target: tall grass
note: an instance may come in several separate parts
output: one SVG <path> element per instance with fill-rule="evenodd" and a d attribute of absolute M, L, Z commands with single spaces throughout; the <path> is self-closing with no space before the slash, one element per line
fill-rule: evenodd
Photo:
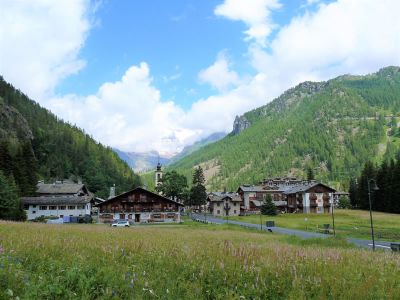
<path fill-rule="evenodd" d="M 394 299 L 400 296 L 400 255 L 349 248 L 331 248 L 317 244 L 303 245 L 298 241 L 277 235 L 243 230 L 231 230 L 225 227 L 213 226 L 140 227 L 128 228 L 112 228 L 100 225 L 57 225 L 14 223 L 0 223 L 0 299 L 88 299 L 340 299 Z"/>

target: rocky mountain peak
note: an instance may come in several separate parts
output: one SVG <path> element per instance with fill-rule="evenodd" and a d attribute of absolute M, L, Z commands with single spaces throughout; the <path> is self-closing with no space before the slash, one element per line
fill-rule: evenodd
<path fill-rule="evenodd" d="M 233 124 L 233 129 L 232 133 L 233 135 L 237 135 L 247 128 L 250 127 L 251 124 L 250 123 L 245 116 L 236 116 L 236 117 Z"/>

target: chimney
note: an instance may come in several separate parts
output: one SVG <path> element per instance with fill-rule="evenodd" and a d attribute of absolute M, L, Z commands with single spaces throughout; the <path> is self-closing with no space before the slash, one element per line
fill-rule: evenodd
<path fill-rule="evenodd" d="M 115 184 L 111 187 L 110 188 L 110 194 L 108 199 L 114 198 L 115 196 Z"/>

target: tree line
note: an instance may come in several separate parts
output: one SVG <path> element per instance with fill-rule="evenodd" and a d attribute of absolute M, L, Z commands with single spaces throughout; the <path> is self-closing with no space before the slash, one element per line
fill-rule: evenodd
<path fill-rule="evenodd" d="M 350 202 L 353 208 L 365 209 L 369 209 L 369 189 L 371 193 L 372 210 L 393 213 L 400 213 L 400 160 L 391 160 L 389 161 L 385 161 L 379 166 L 375 165 L 371 162 L 366 163 L 359 178 L 351 180 L 349 192 Z"/>

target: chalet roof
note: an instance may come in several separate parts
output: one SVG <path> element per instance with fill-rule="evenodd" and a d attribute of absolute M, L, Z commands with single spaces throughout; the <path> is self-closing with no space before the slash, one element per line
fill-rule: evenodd
<path fill-rule="evenodd" d="M 224 192 L 213 192 L 208 195 L 208 200 L 212 202 L 220 202 L 224 201 L 224 199 L 228 197 L 229 198 L 234 202 L 241 202 L 242 200 L 240 196 L 236 193 L 228 192 L 230 193 Z"/>
<path fill-rule="evenodd" d="M 107 204 L 116 200 L 122 197 L 139 190 L 140 191 L 144 192 L 151 195 L 156 198 L 177 204 L 179 206 L 184 206 L 183 204 L 171 199 L 152 192 L 148 190 L 141 187 L 138 187 L 134 189 L 123 193 L 112 198 L 108 199 L 101 203 L 96 204 L 95 206 L 100 206 L 104 204 Z"/>
<path fill-rule="evenodd" d="M 84 189 L 84 184 L 68 183 L 57 183 L 51 184 L 39 183 L 37 186 L 37 191 L 35 191 L 39 194 L 77 194 L 83 187 Z"/>
<path fill-rule="evenodd" d="M 284 184 L 270 185 L 266 184 L 264 185 L 243 185 L 239 187 L 238 191 L 241 190 L 244 192 L 269 192 L 267 191 L 276 192 L 283 192 L 290 188 L 292 186 L 288 186 Z"/>
<path fill-rule="evenodd" d="M 41 205 L 66 205 L 85 204 L 89 203 L 92 198 L 93 197 L 82 196 L 84 197 L 74 196 L 42 196 L 38 197 L 22 197 L 20 201 L 24 204 Z"/>
<path fill-rule="evenodd" d="M 263 186 L 256 185 L 258 186 L 254 185 L 241 185 L 238 190 L 240 190 L 240 189 L 244 192 L 265 192 L 265 190 L 261 187 Z"/>
<path fill-rule="evenodd" d="M 310 189 L 317 186 L 322 186 L 326 188 L 332 192 L 336 192 L 334 191 L 336 190 L 324 184 L 317 182 L 312 182 L 310 183 L 306 183 L 298 185 L 293 186 L 284 192 L 284 194 L 294 194 L 300 192 L 306 192 Z"/>

